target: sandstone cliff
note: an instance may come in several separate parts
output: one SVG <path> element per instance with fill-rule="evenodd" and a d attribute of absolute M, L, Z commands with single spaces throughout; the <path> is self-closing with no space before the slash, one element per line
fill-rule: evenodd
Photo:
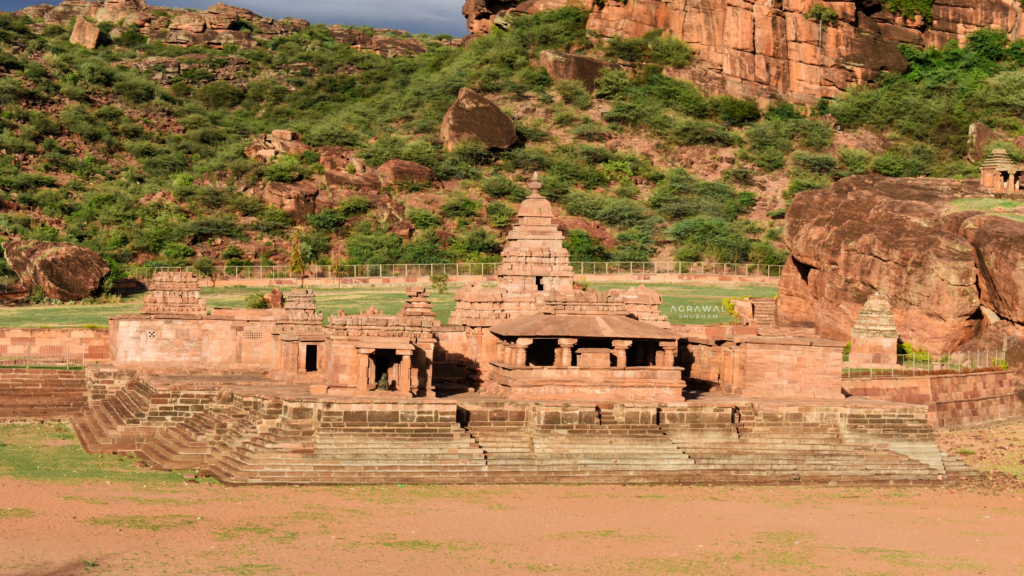
<path fill-rule="evenodd" d="M 1019 271 L 1024 263 L 1024 223 L 1019 208 L 1009 209 L 1002 203 L 984 199 L 988 195 L 975 181 L 931 179 L 892 179 L 879 176 L 860 176 L 843 179 L 828 189 L 798 194 L 787 214 L 784 238 L 793 255 L 783 271 L 777 307 L 779 325 L 814 327 L 820 336 L 847 341 L 853 324 L 866 299 L 877 290 L 890 299 L 901 339 L 936 352 L 954 350 L 1000 320 L 1018 324 L 1024 322 L 1021 306 L 1024 301 L 1024 278 Z"/>
<path fill-rule="evenodd" d="M 1012 39 L 1020 38 L 1022 8 L 1017 0 L 934 0 L 932 24 L 927 25 L 919 16 L 913 21 L 888 12 L 880 0 L 824 1 L 841 15 L 837 25 L 822 29 L 819 54 L 819 25 L 802 17 L 816 0 L 629 0 L 625 3 L 609 0 L 601 7 L 587 0 L 582 4 L 591 10 L 588 27 L 599 35 L 637 37 L 653 29 L 664 29 L 691 44 L 701 58 L 697 68 L 680 72 L 677 77 L 693 81 L 709 92 L 767 101 L 777 99 L 813 104 L 820 97 L 832 97 L 852 84 L 871 83 L 883 71 L 902 71 L 908 65 L 896 47 L 901 43 L 938 47 L 951 40 L 963 41 L 969 33 L 980 28 L 997 28 L 1008 31 Z M 485 34 L 502 10 L 530 13 L 576 4 L 573 0 L 527 0 L 513 7 L 514 2 L 494 0 L 467 0 L 463 9 L 470 33 Z"/>

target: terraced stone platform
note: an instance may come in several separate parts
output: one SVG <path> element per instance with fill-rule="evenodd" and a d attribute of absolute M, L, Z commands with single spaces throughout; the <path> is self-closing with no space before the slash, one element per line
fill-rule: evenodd
<path fill-rule="evenodd" d="M 228 376 L 163 378 L 152 376 L 105 383 L 90 392 L 90 407 L 70 419 L 86 452 L 133 452 L 160 470 L 204 470 L 227 484 L 520 483 L 610 483 L 904 485 L 935 484 L 975 473 L 965 464 L 939 451 L 926 418 L 926 407 L 867 400 L 771 402 L 729 397 L 700 398 L 683 403 L 513 402 L 466 393 L 442 399 L 391 399 L 318 397 L 299 387 L 284 387 L 250 377 L 233 386 Z"/>

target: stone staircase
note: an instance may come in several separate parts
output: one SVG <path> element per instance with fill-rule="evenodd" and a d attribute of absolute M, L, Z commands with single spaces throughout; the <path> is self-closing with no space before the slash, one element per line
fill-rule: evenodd
<path fill-rule="evenodd" d="M 981 474 L 957 457 L 944 452 L 940 452 L 946 472 L 947 478 L 953 479 L 981 477 Z"/>
<path fill-rule="evenodd" d="M 546 425 L 524 426 L 492 425 L 470 425 L 468 429 L 484 450 L 487 460 L 487 477 L 489 481 L 534 483 L 624 483 L 672 481 L 695 463 L 655 425 L 602 424 L 595 425 Z"/>
<path fill-rule="evenodd" d="M 667 435 L 694 459 L 696 469 L 708 480 L 733 483 L 880 485 L 885 484 L 925 484 L 937 482 L 945 472 L 902 454 L 862 444 L 847 443 L 842 434 L 830 428 L 747 427 L 740 425 L 735 427 L 735 434 L 711 434 L 685 429 L 666 429 Z"/>
<path fill-rule="evenodd" d="M 227 484 L 532 483 L 612 484 L 671 483 L 899 485 L 927 484 L 978 475 L 970 467 L 926 442 L 898 438 L 858 436 L 834 423 L 770 422 L 750 406 L 736 407 L 721 418 L 699 417 L 699 411 L 687 412 L 695 419 L 669 424 L 628 422 L 614 410 L 598 408 L 585 424 L 539 424 L 543 419 L 511 421 L 488 420 L 455 423 L 451 404 L 423 412 L 412 403 L 385 422 L 368 421 L 385 413 L 353 405 L 340 411 L 306 403 L 237 395 L 222 405 L 212 397 L 201 399 L 201 410 L 167 411 L 168 391 L 142 385 L 119 389 L 71 420 L 86 452 L 133 451 L 159 470 L 205 470 Z"/>
<path fill-rule="evenodd" d="M 311 420 L 288 420 L 217 455 L 208 471 L 226 483 L 361 484 L 394 483 L 464 483 L 485 466 L 483 450 L 458 424 L 433 423 L 426 425 L 398 423 L 357 425 L 334 428 L 326 428 Z"/>
<path fill-rule="evenodd" d="M 91 408 L 70 417 L 70 422 L 84 449 L 88 453 L 120 451 L 133 451 L 137 449 L 142 439 L 155 433 L 158 428 L 145 422 L 150 406 L 150 397 L 132 388 L 121 388 Z"/>
<path fill-rule="evenodd" d="M 772 298 L 752 298 L 751 302 L 753 306 L 753 314 L 754 320 L 758 328 L 770 328 L 775 327 L 775 315 L 776 301 Z"/>

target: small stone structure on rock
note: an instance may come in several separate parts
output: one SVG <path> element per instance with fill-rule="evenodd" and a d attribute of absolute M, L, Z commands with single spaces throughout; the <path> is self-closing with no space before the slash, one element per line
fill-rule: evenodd
<path fill-rule="evenodd" d="M 897 365 L 898 334 L 895 322 L 888 299 L 877 292 L 870 296 L 858 316 L 852 330 L 849 366 L 853 367 L 868 366 L 893 366 Z"/>
<path fill-rule="evenodd" d="M 1005 149 L 994 149 L 982 165 L 981 172 L 981 183 L 983 187 L 997 193 L 1021 194 L 1021 181 L 1024 177 L 1024 165 L 1015 163 L 1009 158 Z"/>

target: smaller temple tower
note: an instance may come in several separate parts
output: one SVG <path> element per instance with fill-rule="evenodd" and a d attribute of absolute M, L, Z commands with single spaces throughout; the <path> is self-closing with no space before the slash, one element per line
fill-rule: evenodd
<path fill-rule="evenodd" d="M 508 245 L 502 252 L 502 263 L 498 269 L 499 285 L 510 293 L 524 293 L 550 291 L 572 292 L 573 270 L 569 263 L 569 252 L 563 245 L 564 236 L 553 222 L 554 215 L 550 203 L 539 194 L 541 184 L 536 173 L 528 186 L 533 193 L 521 203 L 517 214 L 518 220 L 508 235 Z"/>
<path fill-rule="evenodd" d="M 877 292 L 868 298 L 853 327 L 850 354 L 850 365 L 895 365 L 897 360 L 898 332 L 888 299 Z"/>
<path fill-rule="evenodd" d="M 1020 193 L 1021 179 L 1024 172 L 1024 166 L 1015 164 L 1009 157 L 1005 149 L 994 149 L 981 167 L 981 186 L 996 193 L 1010 193 L 1015 194 Z"/>
<path fill-rule="evenodd" d="M 144 298 L 141 314 L 165 317 L 183 317 L 187 318 L 206 315 L 206 301 L 200 297 L 200 289 L 197 274 L 190 272 L 157 272 L 148 283 L 148 292 Z"/>

